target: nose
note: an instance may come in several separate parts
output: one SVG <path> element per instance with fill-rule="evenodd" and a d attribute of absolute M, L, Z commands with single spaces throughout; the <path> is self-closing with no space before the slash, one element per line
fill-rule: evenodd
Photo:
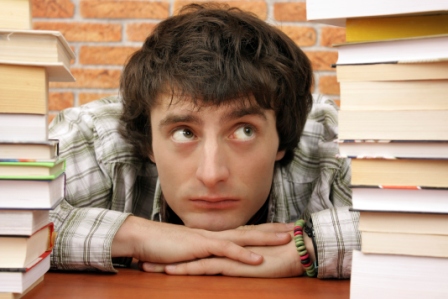
<path fill-rule="evenodd" d="M 202 145 L 199 155 L 200 155 L 196 173 L 196 177 L 206 186 L 211 188 L 222 182 L 226 181 L 228 178 L 230 173 L 226 161 L 225 148 L 219 145 L 219 140 L 206 140 Z"/>

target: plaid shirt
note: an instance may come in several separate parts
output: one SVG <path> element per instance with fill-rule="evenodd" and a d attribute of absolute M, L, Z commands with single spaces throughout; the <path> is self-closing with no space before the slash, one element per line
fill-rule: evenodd
<path fill-rule="evenodd" d="M 52 269 L 96 269 L 115 272 L 111 256 L 111 244 L 115 234 L 123 222 L 130 214 L 158 221 L 165 219 L 162 214 L 161 191 L 155 164 L 145 163 L 133 156 L 131 146 L 123 140 L 118 131 L 122 106 L 118 97 L 109 97 L 83 106 L 66 109 L 55 118 L 50 127 L 50 137 L 60 139 L 60 156 L 66 159 L 67 165 L 66 195 L 64 201 L 50 214 L 58 235 L 51 257 Z M 337 110 L 332 102 L 321 97 L 315 97 L 314 105 L 293 161 L 285 167 L 276 164 L 269 202 L 267 222 L 291 222 L 303 217 L 314 224 L 319 265 L 318 278 L 349 278 L 351 270 L 352 249 L 359 249 L 361 240 L 358 230 L 358 214 L 350 211 L 351 201 L 349 160 L 335 157 L 338 152 L 338 145 L 334 141 L 337 136 Z"/>

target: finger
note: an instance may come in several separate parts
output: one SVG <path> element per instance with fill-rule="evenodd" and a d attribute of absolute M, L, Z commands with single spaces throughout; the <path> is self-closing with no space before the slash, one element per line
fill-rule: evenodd
<path fill-rule="evenodd" d="M 291 240 L 291 232 L 273 232 L 265 231 L 254 229 L 236 229 L 234 230 L 230 230 L 219 232 L 210 232 L 204 231 L 203 234 L 205 237 L 223 240 L 227 240 L 241 246 L 274 246 L 286 244 Z"/>
<path fill-rule="evenodd" d="M 263 262 L 263 258 L 261 255 L 251 251 L 248 249 L 240 246 L 231 241 L 225 240 L 212 239 L 207 244 L 208 256 L 213 256 L 226 257 L 232 260 L 238 261 L 247 264 L 255 265 L 259 264 Z"/>
<path fill-rule="evenodd" d="M 223 258 L 209 258 L 207 259 L 202 259 L 189 262 L 172 265 L 167 265 L 165 268 L 167 274 L 174 275 L 217 275 L 219 274 L 227 276 L 240 277 L 280 277 L 289 276 L 280 273 L 275 269 L 269 269 L 269 266 L 261 265 L 249 265 L 240 263 L 236 261 Z"/>
<path fill-rule="evenodd" d="M 246 230 L 256 230 L 268 232 L 289 232 L 293 231 L 294 227 L 294 223 L 264 223 L 266 224 L 254 225 L 247 225 L 238 227 L 237 229 Z"/>
<path fill-rule="evenodd" d="M 165 264 L 161 264 L 145 262 L 139 262 L 139 266 L 140 270 L 147 272 L 156 273 L 161 273 L 165 272 Z"/>

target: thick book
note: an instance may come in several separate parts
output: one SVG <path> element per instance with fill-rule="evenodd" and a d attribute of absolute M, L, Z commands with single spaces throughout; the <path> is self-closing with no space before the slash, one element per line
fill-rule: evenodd
<path fill-rule="evenodd" d="M 428 140 L 437 141 L 448 140 L 448 110 L 345 110 L 341 109 L 338 114 L 339 122 L 339 139 L 348 139 L 401 140 Z"/>
<path fill-rule="evenodd" d="M 0 29 L 0 64 L 45 66 L 48 72 L 48 77 L 50 81 L 76 81 L 69 70 L 71 60 L 75 58 L 74 54 L 67 42 L 61 33 L 57 31 L 33 30 L 8 30 Z"/>
<path fill-rule="evenodd" d="M 399 233 L 416 234 L 427 234 L 444 235 L 448 236 L 448 213 L 440 213 L 406 212 L 405 211 L 399 212 L 390 212 L 359 211 L 359 230 L 367 232 Z M 422 200 L 425 201 L 426 197 Z"/>
<path fill-rule="evenodd" d="M 0 159 L 30 159 L 45 160 L 54 159 L 58 157 L 59 153 L 59 140 L 53 139 L 51 140 L 43 141 L 39 142 L 25 141 L 18 141 L 14 142 L 10 141 L 0 141 Z"/>
<path fill-rule="evenodd" d="M 53 179 L 57 177 L 65 171 L 66 164 L 64 159 L 57 158 L 52 160 L 34 160 L 4 159 L 0 159 L 0 179 L 24 179 L 49 180 Z"/>
<path fill-rule="evenodd" d="M 44 67 L 34 66 L 0 65 L 0 113 L 22 113 L 45 114 L 48 112 L 48 81 L 46 69 Z"/>
<path fill-rule="evenodd" d="M 336 68 L 337 79 L 339 82 L 350 81 L 393 81 L 416 80 L 427 80 L 448 79 L 448 61 L 441 61 L 439 62 L 417 63 L 387 63 L 365 64 L 343 65 L 338 65 Z"/>
<path fill-rule="evenodd" d="M 364 42 L 349 42 L 333 45 L 338 51 L 338 56 L 337 65 L 354 64 L 392 63 L 421 62 L 428 62 L 443 61 L 448 59 L 448 34 L 443 35 L 439 35 L 420 37 L 389 40 Z"/>
<path fill-rule="evenodd" d="M 361 231 L 361 236 L 362 242 L 361 247 L 361 251 L 365 253 L 387 254 L 400 255 L 422 256 L 448 258 L 448 235 L 428 234 L 385 232 Z"/>
<path fill-rule="evenodd" d="M 402 186 L 406 187 L 421 186 L 439 188 L 448 188 L 448 160 L 444 159 L 412 159 L 408 158 L 398 159 L 366 158 L 362 159 L 358 158 L 351 158 L 351 185 L 358 185 L 391 186 Z"/>
<path fill-rule="evenodd" d="M 17 293 L 23 293 L 28 290 L 37 282 L 42 279 L 45 274 L 50 268 L 50 255 L 48 251 L 48 255 L 35 265 L 24 272 L 0 272 L 0 292 Z"/>
<path fill-rule="evenodd" d="M 48 118 L 47 114 L 34 114 L 12 113 L 0 113 L 0 139 L 3 141 L 24 141 L 43 142 L 48 140 Z"/>
<path fill-rule="evenodd" d="M 0 180 L 0 209 L 51 209 L 63 199 L 65 195 L 65 174 L 62 174 L 53 180 L 12 180 L 4 179 Z"/>
<path fill-rule="evenodd" d="M 372 254 L 363 253 L 355 249 L 353 252 L 350 288 L 350 299 L 395 299 L 399 298 L 414 299 L 428 298 L 435 299 L 443 299 L 448 298 L 448 289 L 446 285 L 448 278 L 448 259 L 444 258 L 398 255 Z"/>
<path fill-rule="evenodd" d="M 31 290 L 42 282 L 43 282 L 44 278 L 44 276 L 42 276 L 39 278 L 32 284 L 21 293 L 15 292 L 0 292 L 0 299 L 19 299 L 21 298 Z"/>
<path fill-rule="evenodd" d="M 0 10 L 1 14 L 0 23 L 0 28 L 7 29 L 19 29 L 28 30 L 32 29 L 31 1 L 32 0 L 0 0 Z"/>
<path fill-rule="evenodd" d="M 41 228 L 29 236 L 16 236 L 4 235 L 0 236 L 0 272 L 26 272 L 27 269 L 31 268 L 47 256 L 51 251 L 53 247 L 55 235 L 53 223 L 51 221 L 50 223 Z"/>
<path fill-rule="evenodd" d="M 347 18 L 378 16 L 388 16 L 408 14 L 423 14 L 444 12 L 448 11 L 448 2 L 445 0 L 396 0 L 392 1 L 388 0 L 366 0 L 362 1 L 356 0 L 306 0 L 307 20 L 339 26 L 345 26 L 345 22 Z"/>
<path fill-rule="evenodd" d="M 346 20 L 346 41 L 348 42 L 371 41 L 414 37 L 444 34 L 448 34 L 448 12 L 437 14 L 413 15 L 403 15 L 387 17 L 376 16 L 359 18 L 350 18 Z"/>
<path fill-rule="evenodd" d="M 446 92 L 448 89 L 448 79 L 443 80 L 383 81 L 340 81 L 340 93 L 341 101 L 340 106 L 341 110 L 448 110 L 448 102 Z"/>
<path fill-rule="evenodd" d="M 387 186 L 358 186 L 352 186 L 352 209 L 359 211 L 384 212 L 397 212 L 420 213 L 448 213 L 448 189 L 442 188 L 408 187 L 410 188 Z M 431 216 L 437 217 L 435 214 Z"/>
<path fill-rule="evenodd" d="M 338 156 L 348 158 L 415 158 L 448 159 L 448 141 L 432 141 L 418 140 L 414 141 L 404 140 L 342 140 L 338 140 L 339 152 Z"/>
<path fill-rule="evenodd" d="M 18 236 L 23 235 L 23 236 L 30 235 L 37 231 L 37 230 L 50 222 L 49 213 L 49 209 L 0 209 L 0 235 L 14 235 Z"/>

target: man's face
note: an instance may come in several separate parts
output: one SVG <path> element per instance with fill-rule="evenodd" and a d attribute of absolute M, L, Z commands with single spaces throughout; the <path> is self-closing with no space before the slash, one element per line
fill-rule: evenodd
<path fill-rule="evenodd" d="M 157 167 L 163 195 L 169 206 L 180 218 L 186 226 L 216 231 L 234 228 L 246 224 L 261 207 L 269 196 L 271 187 L 275 161 L 280 160 L 284 155 L 284 151 L 278 151 L 279 140 L 276 128 L 276 118 L 273 110 L 264 110 L 246 100 L 246 105 L 231 103 L 227 105 L 196 107 L 188 100 L 171 100 L 171 95 L 161 94 L 159 98 L 159 104 L 151 110 L 151 117 L 153 153 L 150 157 Z"/>

